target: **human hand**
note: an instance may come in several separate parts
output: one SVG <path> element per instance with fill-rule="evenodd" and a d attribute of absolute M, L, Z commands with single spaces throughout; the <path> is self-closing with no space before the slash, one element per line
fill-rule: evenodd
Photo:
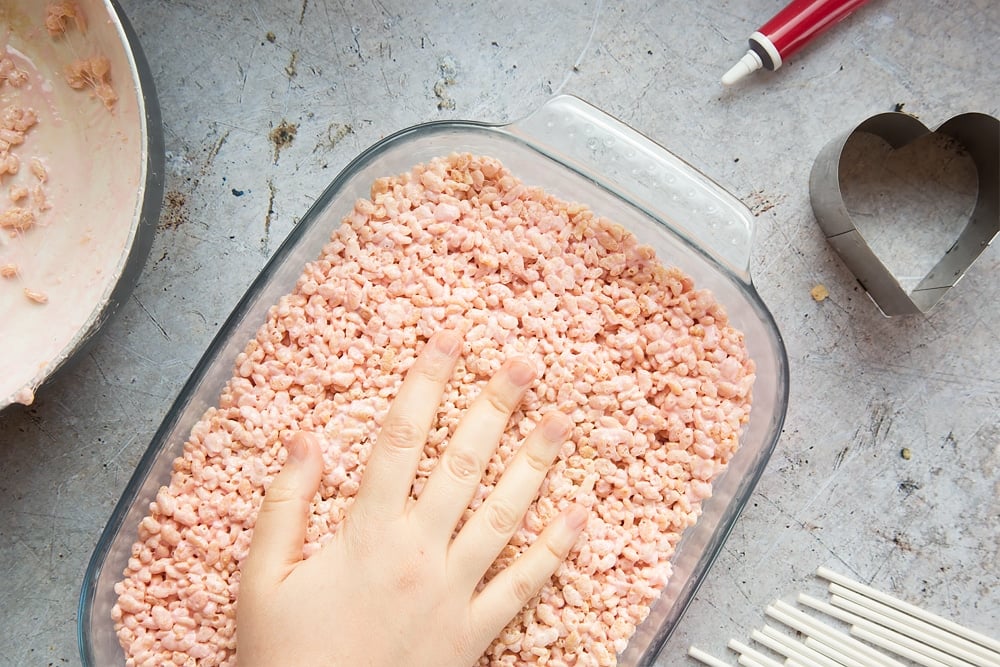
<path fill-rule="evenodd" d="M 483 472 L 511 416 L 534 377 L 534 369 L 524 361 L 508 360 L 467 411 L 416 502 L 409 495 L 428 433 L 462 343 L 456 334 L 442 331 L 429 341 L 402 383 L 368 461 L 358 496 L 331 541 L 306 561 L 301 558 L 309 509 L 319 485 L 323 466 L 317 436 L 300 432 L 291 440 L 288 460 L 270 485 L 257 518 L 249 554 L 243 565 L 237 609 L 237 648 L 240 667 L 268 666 L 467 667 L 475 663 L 503 628 L 549 579 L 573 546 L 588 517 L 585 509 L 575 504 L 558 516 L 520 558 L 477 591 L 480 581 L 518 526 L 573 424 L 560 412 L 549 413 L 526 439 L 492 493 L 454 536 L 455 528 L 479 486 Z"/>

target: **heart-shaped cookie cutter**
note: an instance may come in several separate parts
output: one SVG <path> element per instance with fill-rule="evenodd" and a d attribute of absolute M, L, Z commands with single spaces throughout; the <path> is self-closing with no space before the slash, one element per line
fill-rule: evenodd
<path fill-rule="evenodd" d="M 967 113 L 952 117 L 932 131 L 910 113 L 886 112 L 868 118 L 851 131 L 826 145 L 817 157 L 810 175 L 810 194 L 814 213 L 826 237 L 882 312 L 887 316 L 926 313 L 957 283 L 1000 231 L 1000 120 L 983 113 Z M 840 180 L 842 155 L 847 142 L 858 132 L 879 136 L 895 150 L 931 132 L 948 136 L 960 144 L 969 154 L 978 174 L 978 192 L 975 206 L 967 224 L 955 242 L 911 292 L 904 290 L 896 277 L 874 252 L 856 226 L 844 202 Z"/>

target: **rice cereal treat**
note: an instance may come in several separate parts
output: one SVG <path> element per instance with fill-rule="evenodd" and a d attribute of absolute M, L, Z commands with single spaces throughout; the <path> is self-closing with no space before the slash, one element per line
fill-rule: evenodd
<path fill-rule="evenodd" d="M 464 332 L 465 348 L 428 440 L 413 491 L 417 497 L 459 418 L 504 359 L 516 354 L 533 359 L 541 373 L 512 419 L 468 512 L 472 512 L 491 490 L 520 441 L 548 410 L 563 410 L 576 425 L 525 520 L 486 578 L 524 551 L 559 511 L 575 500 L 592 510 L 584 536 L 554 577 L 498 637 L 478 663 L 483 666 L 547 665 L 551 667 L 612 665 L 670 576 L 670 559 L 684 529 L 696 522 L 713 481 L 737 449 L 740 429 L 748 421 L 754 372 L 741 333 L 729 326 L 723 307 L 679 270 L 666 268 L 628 231 L 579 204 L 565 202 L 518 180 L 494 159 L 458 153 L 374 182 L 370 199 L 359 200 L 316 260 L 306 266 L 293 292 L 281 299 L 236 361 L 234 374 L 214 407 L 198 422 L 141 524 L 123 580 L 117 584 L 113 620 L 130 665 L 235 665 L 235 617 L 240 575 L 263 491 L 286 457 L 285 442 L 298 429 L 323 434 L 325 474 L 309 520 L 305 555 L 315 553 L 335 531 L 357 492 L 373 441 L 404 375 L 425 341 L 437 330 L 451 326 Z"/>

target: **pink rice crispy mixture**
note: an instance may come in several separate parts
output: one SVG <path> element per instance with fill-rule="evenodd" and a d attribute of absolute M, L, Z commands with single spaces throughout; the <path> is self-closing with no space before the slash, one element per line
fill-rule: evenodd
<path fill-rule="evenodd" d="M 438 413 L 413 489 L 417 496 L 463 412 L 506 358 L 522 354 L 535 361 L 541 375 L 508 426 L 467 517 L 491 490 L 522 439 L 548 410 L 563 410 L 576 425 L 521 527 L 487 574 L 487 579 L 525 550 L 559 511 L 575 500 L 592 509 L 584 537 L 538 596 L 507 626 L 480 660 L 478 665 L 612 666 L 671 574 L 670 559 L 684 529 L 695 523 L 713 481 L 737 449 L 739 432 L 749 417 L 754 368 L 740 332 L 729 326 L 723 307 L 679 270 L 666 268 L 629 231 L 578 204 L 567 203 L 518 180 L 495 159 L 455 153 L 374 183 L 370 199 L 358 201 L 316 261 L 307 264 L 293 292 L 280 300 L 238 360 L 218 403 L 197 424 L 142 522 L 112 613 L 128 665 L 235 665 L 235 611 L 241 570 L 264 489 L 287 456 L 284 444 L 297 429 L 325 435 L 324 476 L 309 522 L 305 555 L 312 554 L 331 537 L 356 495 L 375 435 L 416 353 L 433 333 L 448 326 L 465 332 L 464 353 Z"/>

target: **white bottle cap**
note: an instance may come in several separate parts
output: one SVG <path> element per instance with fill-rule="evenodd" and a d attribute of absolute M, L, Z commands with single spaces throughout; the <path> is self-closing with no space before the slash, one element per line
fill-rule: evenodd
<path fill-rule="evenodd" d="M 750 50 L 744 55 L 742 59 L 733 66 L 721 79 L 722 84 L 728 86 L 733 84 L 755 71 L 762 68 L 762 60 L 755 51 Z"/>

